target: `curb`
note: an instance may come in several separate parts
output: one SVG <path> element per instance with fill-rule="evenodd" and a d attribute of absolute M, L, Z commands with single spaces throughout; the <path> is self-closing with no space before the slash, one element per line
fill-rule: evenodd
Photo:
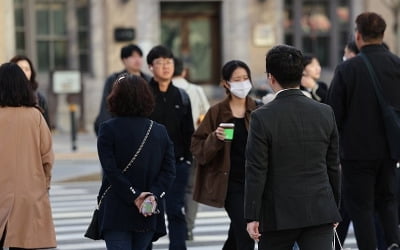
<path fill-rule="evenodd" d="M 55 153 L 55 160 L 98 160 L 98 156 L 97 152 L 71 152 L 67 153 Z"/>

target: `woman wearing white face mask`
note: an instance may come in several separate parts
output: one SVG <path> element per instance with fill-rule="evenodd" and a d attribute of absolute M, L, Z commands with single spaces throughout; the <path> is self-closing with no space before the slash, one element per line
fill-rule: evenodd
<path fill-rule="evenodd" d="M 257 106 L 255 101 L 251 98 L 247 96 L 252 87 L 250 69 L 243 61 L 234 60 L 226 63 L 222 69 L 222 85 L 226 88 L 228 96 L 222 101 L 211 107 L 206 114 L 204 119 L 193 135 L 191 149 L 198 162 L 193 199 L 204 204 L 216 207 L 224 207 L 230 217 L 231 221 L 228 238 L 225 243 L 223 249 L 226 250 L 236 249 L 241 250 L 254 250 L 254 241 L 249 236 L 246 231 L 246 222 L 244 218 L 244 186 L 245 164 L 245 150 L 247 139 L 250 114 Z M 221 123 L 234 123 L 233 138 L 228 140 L 231 135 L 227 130 L 220 126 Z"/>

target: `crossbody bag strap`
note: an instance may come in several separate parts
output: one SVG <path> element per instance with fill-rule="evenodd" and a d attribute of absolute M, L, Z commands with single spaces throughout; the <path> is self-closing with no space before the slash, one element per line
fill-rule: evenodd
<path fill-rule="evenodd" d="M 154 120 L 150 120 L 150 124 L 148 129 L 139 147 L 134 155 L 130 161 L 127 165 L 122 171 L 122 173 L 124 173 L 128 170 L 135 160 L 141 151 L 144 145 L 145 144 L 150 133 L 154 122 L 152 121 Z M 97 208 L 100 208 L 100 206 L 107 192 L 108 192 L 112 185 L 109 185 L 102 195 L 98 203 L 98 204 Z"/>
<path fill-rule="evenodd" d="M 376 95 L 378 99 L 378 101 L 381 107 L 386 106 L 387 104 L 383 96 L 383 91 L 381 86 L 378 81 L 377 77 L 373 68 L 367 57 L 363 52 L 359 53 L 359 54 L 365 63 L 367 67 L 369 73 L 372 79 L 373 84 Z"/>

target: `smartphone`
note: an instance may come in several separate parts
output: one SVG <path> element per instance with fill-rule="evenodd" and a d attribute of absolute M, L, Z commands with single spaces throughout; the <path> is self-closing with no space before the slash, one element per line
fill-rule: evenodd
<path fill-rule="evenodd" d="M 141 213 L 144 214 L 152 214 L 153 212 L 153 203 L 151 201 L 147 200 L 146 199 L 143 203 L 141 210 Z"/>

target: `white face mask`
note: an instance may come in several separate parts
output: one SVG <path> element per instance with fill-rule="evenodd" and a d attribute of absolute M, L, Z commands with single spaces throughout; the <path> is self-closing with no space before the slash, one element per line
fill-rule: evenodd
<path fill-rule="evenodd" d="M 242 99 L 246 97 L 250 91 L 252 87 L 251 82 L 248 80 L 244 80 L 246 81 L 238 82 L 229 82 L 230 86 L 230 92 L 237 97 Z"/>

